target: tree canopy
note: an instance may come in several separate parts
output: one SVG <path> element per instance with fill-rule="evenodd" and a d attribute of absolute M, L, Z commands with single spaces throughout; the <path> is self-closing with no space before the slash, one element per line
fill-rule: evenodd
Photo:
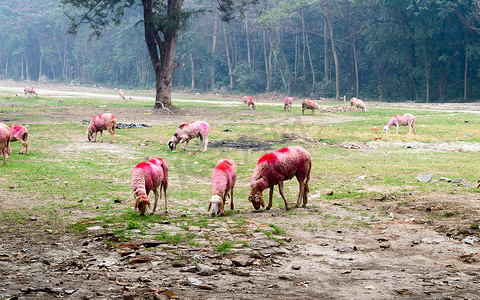
<path fill-rule="evenodd" d="M 155 66 L 160 60 L 163 42 L 175 28 L 178 37 L 176 50 L 170 60 L 176 68 L 171 79 L 173 89 L 247 93 L 278 92 L 296 97 L 335 97 L 339 95 L 355 96 L 392 101 L 474 101 L 480 97 L 479 75 L 480 67 L 480 30 L 478 1 L 468 0 L 389 1 L 383 0 L 347 1 L 266 0 L 250 5 L 252 1 L 190 0 L 181 1 L 87 0 L 78 1 L 68 0 L 21 0 L 0 3 L 0 39 L 0 76 L 21 80 L 52 80 L 64 82 L 102 84 L 124 88 L 143 88 L 155 86 L 158 81 Z M 144 7 L 151 2 L 154 44 L 149 48 L 146 36 Z M 93 7 L 91 11 L 70 6 L 63 8 L 61 3 L 83 3 L 85 7 Z M 181 2 L 181 9 L 168 16 L 168 11 L 176 1 Z M 152 48 L 158 51 L 159 61 L 152 61 Z M 87 23 L 89 26 L 71 27 L 72 22 L 76 24 Z M 76 31 L 76 35 L 66 35 L 67 30 Z M 168 103 L 160 98 L 157 103 Z M 223 13 L 213 13 L 220 8 Z M 92 33 L 100 38 L 91 38 Z M 239 12 L 238 7 L 246 8 Z"/>

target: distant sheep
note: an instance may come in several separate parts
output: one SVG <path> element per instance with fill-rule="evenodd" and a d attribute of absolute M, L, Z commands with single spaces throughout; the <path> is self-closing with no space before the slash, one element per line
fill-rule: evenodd
<path fill-rule="evenodd" d="M 185 148 L 182 144 L 182 148 L 185 152 L 187 149 L 189 140 L 194 139 L 192 138 L 200 137 L 200 143 L 199 147 L 197 151 L 200 151 L 201 147 L 203 150 L 201 151 L 205 152 L 207 148 L 208 142 L 208 138 L 210 130 L 209 124 L 203 121 L 195 121 L 190 123 L 184 124 L 179 126 L 176 132 L 168 143 L 169 146 L 172 151 L 176 148 L 176 145 L 185 142 Z"/>
<path fill-rule="evenodd" d="M 384 128 L 384 132 L 386 133 L 388 132 L 390 127 L 394 125 L 396 126 L 396 134 L 398 134 L 398 130 L 399 126 L 409 126 L 409 133 L 407 134 L 411 134 L 412 128 L 415 135 L 416 134 L 415 125 L 415 119 L 416 119 L 414 115 L 407 113 L 409 114 L 403 114 L 394 116 Z"/>
<path fill-rule="evenodd" d="M 293 103 L 293 99 L 290 97 L 286 97 L 284 100 L 284 110 L 286 111 L 288 111 L 286 110 L 291 111 L 291 108 Z"/>
<path fill-rule="evenodd" d="M 26 87 L 24 88 L 24 92 L 25 96 L 27 94 L 33 94 L 38 95 L 37 93 L 33 87 Z"/>
<path fill-rule="evenodd" d="M 351 103 L 351 107 L 355 108 L 354 109 L 355 111 L 358 107 L 359 108 L 364 112 L 368 112 L 367 111 L 364 101 L 360 99 L 353 97 L 355 98 L 351 98 L 350 103 Z"/>
<path fill-rule="evenodd" d="M 10 140 L 10 142 L 20 141 L 22 145 L 22 148 L 19 154 L 23 154 L 25 148 L 25 154 L 28 154 L 28 145 L 27 141 L 28 137 L 28 132 L 26 128 L 24 126 L 20 125 L 11 125 L 9 127 L 12 133 Z"/>
<path fill-rule="evenodd" d="M 105 113 L 92 117 L 92 118 L 86 132 L 88 140 L 91 141 L 96 142 L 97 132 L 100 132 L 101 136 L 101 141 L 103 144 L 103 130 L 108 130 L 112 136 L 110 143 L 114 143 L 115 130 L 117 122 L 115 116 L 109 113 Z"/>
<path fill-rule="evenodd" d="M 307 109 L 311 109 L 312 111 L 312 115 L 314 115 L 314 111 L 315 109 L 319 109 L 319 107 L 315 100 L 305 99 L 302 103 L 302 115 L 304 115 L 304 111 Z"/>
<path fill-rule="evenodd" d="M 249 96 L 244 96 L 243 98 L 243 102 L 245 109 L 251 110 L 250 109 L 250 105 L 255 111 L 256 107 L 256 106 L 253 101 L 253 98 Z"/>
<path fill-rule="evenodd" d="M 153 190 L 155 197 L 154 205 L 151 214 L 154 214 L 156 209 L 158 200 L 161 196 L 162 189 L 163 187 L 165 202 L 165 212 L 168 213 L 167 196 L 166 191 L 168 187 L 168 165 L 162 158 L 154 158 L 147 161 L 139 163 L 133 170 L 131 183 L 135 198 L 134 209 L 138 209 L 141 215 L 144 215 L 147 207 L 150 207 L 150 202 L 148 196 L 149 192 Z M 160 193 L 156 190 L 160 187 Z"/>
<path fill-rule="evenodd" d="M 125 97 L 123 89 L 120 89 L 119 94 L 122 99 L 125 99 Z"/>
<path fill-rule="evenodd" d="M 308 201 L 307 196 L 309 189 L 308 185 L 310 178 L 310 174 L 312 161 L 311 156 L 304 148 L 297 146 L 291 146 L 263 155 L 259 160 L 252 176 L 250 185 L 251 189 L 249 200 L 257 211 L 261 207 L 265 207 L 262 195 L 263 190 L 270 188 L 269 199 L 269 203 L 265 210 L 270 210 L 272 203 L 272 199 L 274 186 L 278 184 L 280 194 L 284 201 L 286 210 L 290 208 L 283 192 L 283 181 L 292 179 L 295 175 L 300 185 L 300 188 L 297 202 L 295 207 L 299 207 L 303 198 L 303 205 L 306 205 Z"/>
<path fill-rule="evenodd" d="M 2 166 L 6 164 L 6 160 L 11 152 L 10 147 L 11 132 L 10 128 L 6 125 L 2 123 L 0 123 L 0 152 L 3 156 L 3 162 Z"/>
<path fill-rule="evenodd" d="M 223 216 L 225 213 L 225 203 L 230 193 L 230 207 L 232 211 L 234 208 L 233 191 L 236 179 L 237 169 L 235 163 L 232 159 L 228 158 L 224 158 L 219 160 L 216 166 L 213 171 L 212 176 L 212 189 L 213 195 L 209 203 L 208 209 L 211 213 L 212 217 L 219 215 Z"/>

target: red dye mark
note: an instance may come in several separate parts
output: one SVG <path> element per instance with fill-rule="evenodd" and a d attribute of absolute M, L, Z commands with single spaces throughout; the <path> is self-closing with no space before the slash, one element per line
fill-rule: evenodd
<path fill-rule="evenodd" d="M 286 153 L 290 152 L 290 149 L 287 147 L 284 148 L 277 151 L 275 152 L 282 153 Z"/>
<path fill-rule="evenodd" d="M 268 163 L 278 160 L 277 156 L 276 154 L 272 152 L 273 153 L 268 153 L 262 156 L 259 160 L 257 164 L 259 164 L 265 161 Z"/>
<path fill-rule="evenodd" d="M 231 162 L 227 161 L 223 161 L 219 163 L 215 168 L 215 169 L 220 170 L 226 170 L 231 168 L 232 166 Z"/>
<path fill-rule="evenodd" d="M 405 115 L 403 114 L 399 115 L 397 115 L 397 117 L 401 117 Z"/>
<path fill-rule="evenodd" d="M 137 165 L 136 168 L 147 169 L 145 168 L 150 168 L 150 164 L 147 160 L 147 162 L 142 162 Z"/>
<path fill-rule="evenodd" d="M 371 128 L 371 130 L 376 131 L 381 131 L 379 129 L 375 128 Z"/>

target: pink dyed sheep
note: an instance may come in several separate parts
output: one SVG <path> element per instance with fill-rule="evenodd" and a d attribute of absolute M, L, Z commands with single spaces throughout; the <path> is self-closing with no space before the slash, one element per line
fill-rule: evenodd
<path fill-rule="evenodd" d="M 34 88 L 32 87 L 25 87 L 24 90 L 24 94 L 33 94 L 38 95 Z"/>
<path fill-rule="evenodd" d="M 203 152 L 205 152 L 207 148 L 208 142 L 208 138 L 210 130 L 209 124 L 203 121 L 195 121 L 187 124 L 180 125 L 176 132 L 168 143 L 169 146 L 172 151 L 175 149 L 176 145 L 185 142 L 185 148 L 182 144 L 182 148 L 185 152 L 187 149 L 189 140 L 194 139 L 192 138 L 200 137 L 200 144 L 197 153 L 203 146 Z"/>
<path fill-rule="evenodd" d="M 291 146 L 263 155 L 259 160 L 252 176 L 250 185 L 251 191 L 249 199 L 257 211 L 261 206 L 265 207 L 262 195 L 263 190 L 270 188 L 269 199 L 269 203 L 265 210 L 270 210 L 272 203 L 272 198 L 274 186 L 278 184 L 280 194 L 284 201 L 286 210 L 290 208 L 283 192 L 283 181 L 291 179 L 295 176 L 300 184 L 300 188 L 297 202 L 295 207 L 299 207 L 303 198 L 303 206 L 308 203 L 307 195 L 309 191 L 308 183 L 310 179 L 311 164 L 312 162 L 310 154 L 304 148 L 297 146 Z"/>
<path fill-rule="evenodd" d="M 10 140 L 10 142 L 20 141 L 22 145 L 22 148 L 19 154 L 23 154 L 25 148 L 25 154 L 28 154 L 28 145 L 27 141 L 28 137 L 28 132 L 26 128 L 24 126 L 20 125 L 11 125 L 9 127 L 12 133 Z"/>
<path fill-rule="evenodd" d="M 154 205 L 151 214 L 155 213 L 158 200 L 161 196 L 162 186 L 164 191 L 165 203 L 165 213 L 168 213 L 167 199 L 167 195 L 166 191 L 168 187 L 168 165 L 162 158 L 154 158 L 147 161 L 139 163 L 132 171 L 132 189 L 134 193 L 135 201 L 134 209 L 139 209 L 141 215 L 144 215 L 147 207 L 150 207 L 150 202 L 148 196 L 149 192 L 153 190 L 155 197 Z M 160 193 L 156 190 L 160 186 Z"/>
<path fill-rule="evenodd" d="M 253 98 L 249 96 L 244 96 L 243 99 L 243 104 L 245 104 L 245 109 L 251 110 L 250 109 L 250 105 L 255 111 L 256 107 L 256 106 L 253 101 Z"/>
<path fill-rule="evenodd" d="M 233 191 L 236 179 L 237 169 L 235 163 L 232 159 L 228 158 L 224 158 L 219 160 L 216 166 L 213 171 L 212 176 L 212 189 L 213 195 L 209 203 L 208 211 L 212 210 L 211 212 L 212 218 L 220 214 L 222 217 L 225 213 L 225 203 L 230 192 L 230 207 L 232 211 L 234 208 Z"/>
<path fill-rule="evenodd" d="M 351 106 L 352 107 L 353 107 L 355 111 L 358 107 L 359 108 L 364 112 L 368 111 L 367 110 L 364 101 L 355 97 L 350 100 Z"/>
<path fill-rule="evenodd" d="M 311 109 L 312 111 L 312 115 L 314 115 L 314 111 L 315 109 L 319 109 L 319 107 L 315 100 L 305 99 L 302 103 L 302 115 L 304 115 L 304 111 L 307 109 Z"/>
<path fill-rule="evenodd" d="M 6 161 L 6 160 L 11 152 L 10 147 L 11 130 L 8 126 L 2 123 L 0 123 L 0 152 L 3 156 L 3 164 L 1 165 L 5 165 Z"/>
<path fill-rule="evenodd" d="M 411 134 L 412 128 L 415 135 L 416 134 L 415 125 L 415 116 L 411 114 L 400 114 L 402 115 L 398 115 L 394 116 L 384 128 L 384 132 L 386 133 L 388 132 L 390 127 L 394 125 L 396 126 L 396 134 L 398 134 L 398 130 L 399 126 L 409 126 L 409 134 Z"/>
<path fill-rule="evenodd" d="M 114 139 L 116 124 L 117 122 L 115 116 L 109 113 L 105 113 L 92 117 L 92 118 L 86 132 L 88 140 L 91 141 L 96 142 L 97 132 L 100 132 L 101 136 L 101 141 L 103 144 L 103 130 L 108 130 L 112 136 L 110 143 L 114 143 Z"/>
<path fill-rule="evenodd" d="M 124 99 L 125 99 L 124 93 L 123 89 L 120 89 L 119 93 L 121 98 Z"/>
<path fill-rule="evenodd" d="M 285 112 L 286 110 L 290 111 L 293 103 L 293 99 L 290 97 L 286 97 L 284 100 L 284 108 Z"/>

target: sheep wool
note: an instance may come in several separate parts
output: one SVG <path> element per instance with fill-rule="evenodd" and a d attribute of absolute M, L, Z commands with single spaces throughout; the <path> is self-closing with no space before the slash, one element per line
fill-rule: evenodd
<path fill-rule="evenodd" d="M 314 115 L 314 111 L 315 109 L 319 109 L 319 107 L 315 100 L 308 99 L 304 99 L 302 103 L 302 115 L 304 115 L 304 111 L 307 109 L 311 109 L 312 111 L 312 115 Z"/>
<path fill-rule="evenodd" d="M 290 111 L 293 103 L 293 99 L 290 97 L 286 97 L 284 100 L 284 110 L 286 110 Z"/>
<path fill-rule="evenodd" d="M 398 130 L 399 126 L 409 126 L 409 133 L 407 134 L 411 134 L 412 128 L 415 135 L 416 134 L 415 125 L 415 121 L 416 119 L 414 115 L 407 113 L 408 114 L 403 114 L 394 116 L 388 123 L 384 128 L 384 132 L 386 133 L 388 132 L 390 127 L 394 125 L 396 126 L 396 134 L 398 134 Z"/>
<path fill-rule="evenodd" d="M 141 215 L 145 214 L 146 208 L 150 206 L 150 202 L 148 196 L 150 191 L 154 191 L 155 199 L 152 215 L 155 211 L 159 197 L 161 200 L 161 192 L 163 187 L 165 199 L 165 212 L 168 212 L 167 197 L 166 191 L 168 187 L 168 164 L 161 158 L 154 158 L 147 161 L 137 164 L 135 168 L 133 169 L 132 174 L 131 186 L 135 197 L 135 202 L 134 209 L 138 208 Z M 157 190 L 160 186 L 160 196 Z"/>
<path fill-rule="evenodd" d="M 185 142 L 185 148 L 182 144 L 182 148 L 185 152 L 188 146 L 188 142 L 192 139 L 198 137 L 200 138 L 200 144 L 198 150 L 199 152 L 201 148 L 204 153 L 206 151 L 208 143 L 208 138 L 210 130 L 210 125 L 203 121 L 196 121 L 180 125 L 177 130 L 168 143 L 169 146 L 172 151 L 176 148 L 176 145 Z"/>
<path fill-rule="evenodd" d="M 209 203 L 208 211 L 211 209 L 211 214 L 213 218 L 214 217 L 219 214 L 224 216 L 225 212 L 225 208 L 224 208 L 227 197 L 230 193 L 230 207 L 233 211 L 234 208 L 233 191 L 236 180 L 237 169 L 235 163 L 232 159 L 228 158 L 224 158 L 219 160 L 217 164 L 212 173 L 212 193 L 213 195 Z"/>
<path fill-rule="evenodd" d="M 103 142 L 103 130 L 108 130 L 112 137 L 110 143 L 114 143 L 115 130 L 117 121 L 114 115 L 109 113 L 104 113 L 99 115 L 92 117 L 89 125 L 86 132 L 88 140 L 91 141 L 96 142 L 97 132 L 100 132 L 101 138 L 101 142 Z"/>
<path fill-rule="evenodd" d="M 10 139 L 10 142 L 20 141 L 22 145 L 22 148 L 19 154 L 23 154 L 25 148 L 25 154 L 28 154 L 28 145 L 27 141 L 28 137 L 28 132 L 26 128 L 24 126 L 20 125 L 11 125 L 9 127 L 12 133 L 12 135 Z"/>
<path fill-rule="evenodd" d="M 3 123 L 0 123 L 0 152 L 3 156 L 3 162 L 2 166 L 6 164 L 6 160 L 11 152 L 10 147 L 11 131 L 9 127 Z"/>
<path fill-rule="evenodd" d="M 312 161 L 311 156 L 305 149 L 299 146 L 291 146 L 263 155 L 259 160 L 252 176 L 250 185 L 251 191 L 249 199 L 257 211 L 261 206 L 265 207 L 262 195 L 263 190 L 270 188 L 269 203 L 266 209 L 270 209 L 272 205 L 273 187 L 278 184 L 280 194 L 285 203 L 285 208 L 289 210 L 289 205 L 283 193 L 283 181 L 296 177 L 300 185 L 300 189 L 297 201 L 296 207 L 299 207 L 303 198 L 303 206 L 308 203 L 307 195 L 309 191 L 308 183 L 310 179 L 310 174 Z"/>
<path fill-rule="evenodd" d="M 353 97 L 350 101 L 352 107 L 356 110 L 358 108 L 359 108 L 364 112 L 368 111 L 367 110 L 364 101 L 360 99 Z"/>

